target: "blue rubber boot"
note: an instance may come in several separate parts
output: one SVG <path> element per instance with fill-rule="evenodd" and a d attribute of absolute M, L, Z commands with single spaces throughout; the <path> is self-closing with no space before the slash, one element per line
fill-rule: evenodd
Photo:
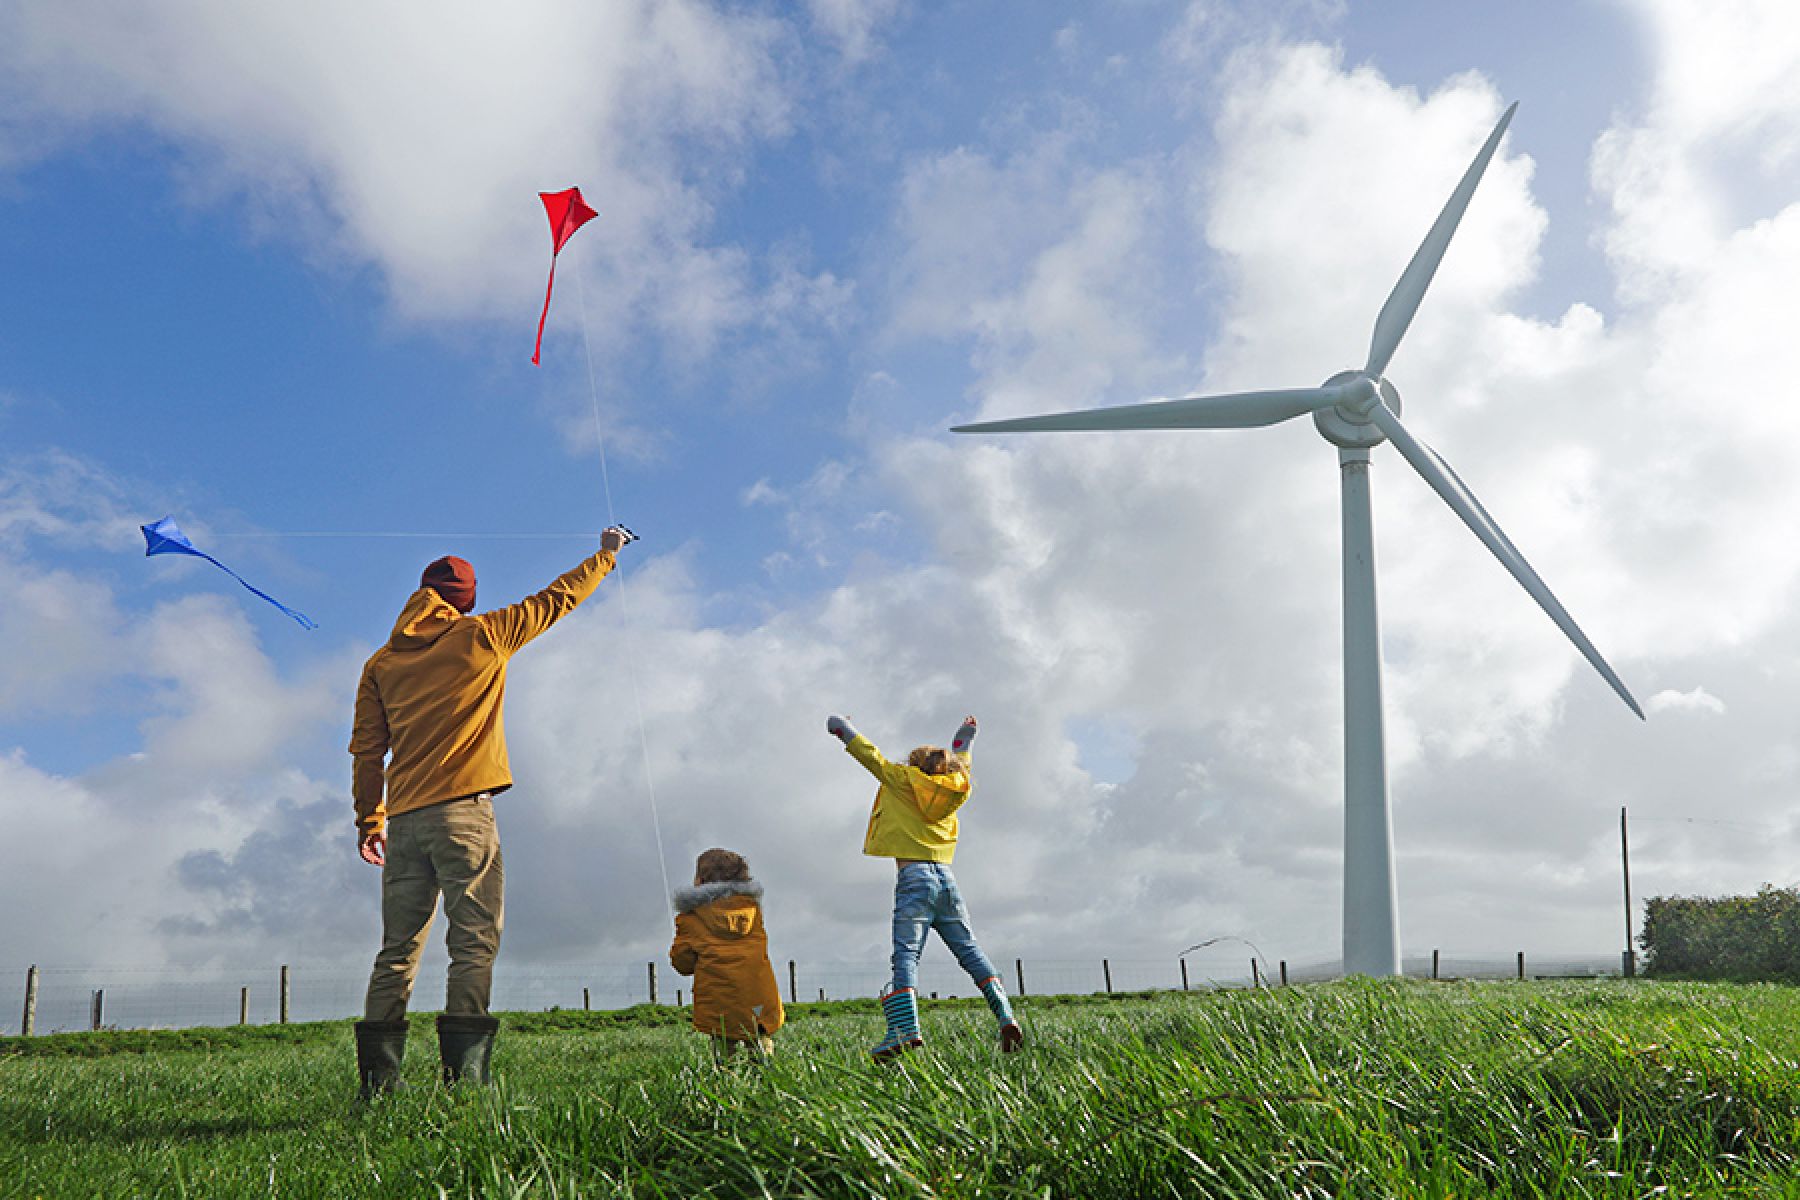
<path fill-rule="evenodd" d="M 982 982 L 981 989 L 994 1016 L 999 1025 L 1000 1046 L 1003 1053 L 1012 1053 L 1023 1045 L 1023 1033 L 1013 1013 L 1002 983 L 996 975 Z"/>
<path fill-rule="evenodd" d="M 904 988 L 890 992 L 882 998 L 882 1005 L 887 1024 L 886 1037 L 870 1052 L 876 1061 L 887 1061 L 923 1045 L 918 1022 L 916 989 Z"/>

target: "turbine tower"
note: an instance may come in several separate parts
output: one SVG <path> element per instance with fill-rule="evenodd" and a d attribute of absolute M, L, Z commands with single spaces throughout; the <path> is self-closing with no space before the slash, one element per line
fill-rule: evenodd
<path fill-rule="evenodd" d="M 1199 396 L 959 426 L 956 433 L 1243 428 L 1271 425 L 1310 413 L 1320 434 L 1338 448 L 1341 481 L 1345 730 L 1345 815 L 1343 955 L 1345 973 L 1391 977 L 1401 969 L 1389 799 L 1386 778 L 1379 622 L 1376 595 L 1369 475 L 1370 449 L 1388 440 L 1537 602 L 1640 720 L 1645 716 L 1629 690 L 1484 507 L 1441 456 L 1410 433 L 1400 419 L 1401 399 L 1384 374 L 1516 109 L 1515 103 L 1500 118 L 1401 276 L 1378 315 L 1366 366 L 1334 375 L 1318 387 Z"/>

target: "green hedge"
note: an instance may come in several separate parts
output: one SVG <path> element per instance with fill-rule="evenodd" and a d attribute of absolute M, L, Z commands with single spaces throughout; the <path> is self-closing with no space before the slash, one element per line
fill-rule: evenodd
<path fill-rule="evenodd" d="M 1800 983 L 1800 890 L 1765 885 L 1753 896 L 1725 897 L 1655 897 L 1648 901 L 1640 943 L 1647 954 L 1646 973 L 1666 978 L 1746 982 L 1763 981 Z"/>

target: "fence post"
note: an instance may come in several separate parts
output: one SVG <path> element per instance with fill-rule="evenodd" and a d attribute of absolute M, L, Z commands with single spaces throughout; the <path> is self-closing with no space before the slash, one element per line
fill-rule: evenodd
<path fill-rule="evenodd" d="M 1187 964 L 1184 957 L 1179 960 L 1182 986 L 1184 992 L 1189 990 L 1189 977 Z"/>
<path fill-rule="evenodd" d="M 1113 990 L 1109 960 L 1103 958 L 1103 973 L 1106 993 L 1111 994 Z"/>
<path fill-rule="evenodd" d="M 795 960 L 790 959 L 789 964 L 790 1002 L 797 1004 L 797 969 Z"/>
<path fill-rule="evenodd" d="M 1259 989 L 1263 986 L 1258 960 L 1253 956 L 1250 961 L 1252 969 L 1252 973 L 1253 987 Z"/>
<path fill-rule="evenodd" d="M 248 996 L 249 990 L 248 986 L 241 986 L 240 991 L 239 1016 L 238 1025 L 248 1025 L 248 1018 L 249 1003 Z"/>
<path fill-rule="evenodd" d="M 21 1027 L 22 1037 L 34 1036 L 38 986 L 38 967 L 32 964 L 27 971 L 24 1004 Z"/>
<path fill-rule="evenodd" d="M 823 1003 L 826 999 L 825 989 L 821 986 L 819 989 L 819 1002 Z"/>
<path fill-rule="evenodd" d="M 91 1028 L 95 1031 L 101 1030 L 103 1025 L 103 989 L 95 989 L 92 994 L 91 1013 Z"/>
<path fill-rule="evenodd" d="M 1434 948 L 1432 955 L 1432 969 L 1431 978 L 1435 981 L 1439 979 L 1439 950 Z"/>
<path fill-rule="evenodd" d="M 676 1005 L 678 1009 L 684 1006 L 683 993 L 683 989 L 678 988 L 676 995 Z"/>
<path fill-rule="evenodd" d="M 590 987 L 584 986 L 582 990 L 583 1000 L 583 1011 L 587 1012 L 591 1011 L 590 996 Z"/>
<path fill-rule="evenodd" d="M 654 1005 L 658 1004 L 656 961 L 652 960 L 647 963 L 649 998 L 649 1004 Z"/>
<path fill-rule="evenodd" d="M 1284 987 L 1288 986 L 1288 973 L 1286 960 L 1279 960 L 1280 983 Z"/>
<path fill-rule="evenodd" d="M 284 1024 L 289 1023 L 291 994 L 290 979 L 290 967 L 285 964 L 280 967 L 279 1002 L 279 1023 Z"/>
<path fill-rule="evenodd" d="M 1519 980 L 1524 980 L 1526 976 L 1525 954 L 1522 950 L 1517 953 L 1517 976 Z"/>
<path fill-rule="evenodd" d="M 1026 993 L 1026 988 L 1022 965 L 1022 959 L 1015 959 L 1015 967 L 1017 979 L 1017 994 L 1023 997 Z"/>

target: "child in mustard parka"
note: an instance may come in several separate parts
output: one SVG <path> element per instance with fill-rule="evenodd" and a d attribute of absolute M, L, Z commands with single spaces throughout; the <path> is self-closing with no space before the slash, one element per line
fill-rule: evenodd
<path fill-rule="evenodd" d="M 861 736 L 842 717 L 832 716 L 826 727 L 880 783 L 865 839 L 865 855 L 894 858 L 897 867 L 893 919 L 892 981 L 881 999 L 888 1028 L 882 1041 L 871 1051 L 876 1060 L 885 1060 L 922 1045 L 917 1012 L 917 967 L 928 933 L 935 929 L 985 997 L 999 1026 L 1000 1046 L 1005 1053 L 1018 1049 L 1024 1039 L 997 972 L 977 944 L 961 894 L 950 868 L 959 832 L 958 812 L 972 789 L 970 749 L 978 727 L 974 716 L 966 717 L 948 749 L 924 745 L 913 750 L 905 764 L 889 762 L 867 738 Z"/>
<path fill-rule="evenodd" d="M 715 1051 L 726 1057 L 741 1045 L 765 1056 L 772 1051 L 771 1035 L 783 1025 L 785 1014 L 767 951 L 767 937 L 760 906 L 763 887 L 751 878 L 747 862 L 740 854 L 714 847 L 698 856 L 694 886 L 675 891 L 676 935 L 670 950 L 670 963 L 679 974 L 693 976 L 693 1027 L 715 1038 Z"/>

